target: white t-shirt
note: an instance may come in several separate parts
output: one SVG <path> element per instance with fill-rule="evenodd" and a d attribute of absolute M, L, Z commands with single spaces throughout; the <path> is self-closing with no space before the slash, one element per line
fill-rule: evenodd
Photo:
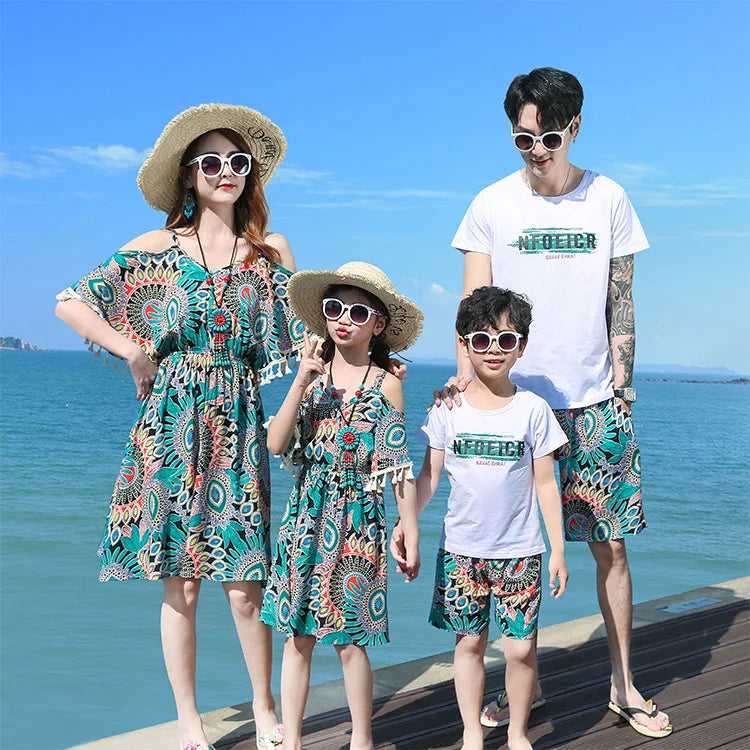
<path fill-rule="evenodd" d="M 432 408 L 417 434 L 418 439 L 435 449 L 445 451 L 444 465 L 451 487 L 440 546 L 447 551 L 464 556 L 500 559 L 529 556 L 545 551 L 535 493 L 532 461 L 550 453 L 568 441 L 549 406 L 540 397 L 519 387 L 510 405 L 498 410 L 474 409 L 463 394 L 461 405 L 449 409 L 444 406 Z"/>
<path fill-rule="evenodd" d="M 533 320 L 526 350 L 514 367 L 512 380 L 541 396 L 555 409 L 589 406 L 613 396 L 613 373 L 606 322 L 606 310 L 610 259 L 646 250 L 648 243 L 638 218 L 622 186 L 603 176 L 587 170 L 576 189 L 562 196 L 548 197 L 537 194 L 526 185 L 518 171 L 482 190 L 471 204 L 452 242 L 458 250 L 479 252 L 491 256 L 493 285 L 526 294 L 533 304 Z"/>

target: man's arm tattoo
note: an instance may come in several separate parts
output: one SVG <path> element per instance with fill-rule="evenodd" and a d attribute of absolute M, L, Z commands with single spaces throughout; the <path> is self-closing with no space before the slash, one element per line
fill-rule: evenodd
<path fill-rule="evenodd" d="M 610 263 L 610 279 L 607 306 L 607 321 L 610 339 L 614 336 L 631 335 L 635 333 L 634 310 L 632 295 L 632 289 L 634 262 L 633 254 L 612 259 Z"/>
<path fill-rule="evenodd" d="M 606 316 L 610 345 L 615 371 L 615 382 L 617 387 L 631 386 L 634 363 L 635 345 L 635 325 L 632 292 L 634 261 L 633 254 L 612 259 L 610 263 L 610 278 L 606 311 Z"/>

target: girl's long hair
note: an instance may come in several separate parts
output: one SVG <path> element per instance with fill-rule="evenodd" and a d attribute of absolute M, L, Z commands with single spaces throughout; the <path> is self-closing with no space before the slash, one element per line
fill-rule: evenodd
<path fill-rule="evenodd" d="M 388 371 L 390 350 L 387 346 L 384 333 L 390 321 L 390 316 L 385 305 L 378 297 L 366 290 L 352 285 L 331 285 L 325 291 L 323 297 L 326 298 L 334 295 L 338 292 L 351 289 L 359 291 L 365 295 L 370 305 L 379 312 L 380 316 L 385 320 L 385 327 L 381 333 L 372 337 L 370 344 L 370 358 L 374 364 L 384 370 Z M 326 329 L 324 341 L 322 346 L 321 357 L 325 363 L 331 362 L 335 351 L 335 346 Z"/>
<path fill-rule="evenodd" d="M 246 262 L 255 263 L 260 255 L 264 256 L 272 262 L 278 262 L 280 258 L 278 251 L 273 247 L 265 242 L 270 218 L 270 211 L 264 193 L 259 171 L 253 158 L 250 174 L 246 176 L 244 189 L 234 205 L 235 233 L 246 241 L 250 248 L 245 258 Z M 196 209 L 192 217 L 188 220 L 183 213 L 183 205 L 189 189 L 184 184 L 181 168 L 178 178 L 178 197 L 167 217 L 166 229 L 187 229 L 186 234 L 190 235 L 196 233 L 199 210 Z M 242 136 L 233 130 L 222 128 L 211 131 L 222 135 L 231 141 L 236 148 L 244 153 L 251 153 L 249 146 Z M 200 141 L 208 132 L 193 140 L 184 153 L 181 163 L 185 164 L 198 155 Z"/>

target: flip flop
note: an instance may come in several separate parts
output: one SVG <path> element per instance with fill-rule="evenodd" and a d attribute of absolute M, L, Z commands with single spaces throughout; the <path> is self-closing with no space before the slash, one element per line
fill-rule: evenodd
<path fill-rule="evenodd" d="M 503 691 L 496 700 L 484 706 L 480 715 L 480 722 L 482 726 L 490 728 L 502 727 L 508 725 L 510 721 L 509 716 L 500 719 L 497 714 L 508 707 L 507 692 Z M 538 699 L 534 700 L 531 705 L 531 710 L 539 708 L 546 704 L 546 700 L 543 696 Z"/>
<path fill-rule="evenodd" d="M 277 724 L 270 733 L 264 735 L 259 733 L 256 737 L 256 746 L 257 750 L 275 750 L 283 741 L 284 733 L 282 724 Z"/>
<path fill-rule="evenodd" d="M 673 730 L 673 726 L 669 724 L 661 730 L 652 730 L 634 718 L 634 714 L 642 713 L 652 718 L 658 714 L 658 708 L 650 699 L 647 703 L 648 710 L 631 706 L 620 706 L 611 701 L 608 703 L 608 708 L 627 721 L 634 730 L 640 734 L 652 738 L 662 738 L 671 734 Z"/>

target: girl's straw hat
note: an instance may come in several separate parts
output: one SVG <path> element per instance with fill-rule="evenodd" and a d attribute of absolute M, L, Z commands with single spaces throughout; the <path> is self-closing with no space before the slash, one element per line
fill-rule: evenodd
<path fill-rule="evenodd" d="M 320 336 L 325 336 L 327 322 L 321 310 L 326 288 L 332 285 L 348 285 L 363 289 L 380 299 L 389 312 L 390 320 L 384 332 L 386 344 L 391 352 L 398 352 L 406 349 L 416 341 L 422 330 L 423 314 L 417 305 L 404 295 L 399 294 L 386 274 L 376 266 L 365 262 L 355 261 L 344 264 L 336 271 L 301 271 L 293 275 L 289 282 L 288 289 L 289 298 L 298 316 L 312 332 Z"/>
<path fill-rule="evenodd" d="M 209 131 L 225 128 L 235 131 L 247 141 L 253 160 L 259 168 L 262 181 L 264 185 L 269 181 L 274 171 L 283 159 L 287 149 L 286 140 L 281 130 L 270 120 L 255 110 L 242 106 L 219 104 L 203 104 L 183 111 L 168 123 L 157 140 L 152 151 L 140 168 L 137 179 L 138 185 L 146 200 L 153 208 L 167 213 L 172 210 L 179 194 L 179 169 L 185 151 L 192 141 Z"/>

